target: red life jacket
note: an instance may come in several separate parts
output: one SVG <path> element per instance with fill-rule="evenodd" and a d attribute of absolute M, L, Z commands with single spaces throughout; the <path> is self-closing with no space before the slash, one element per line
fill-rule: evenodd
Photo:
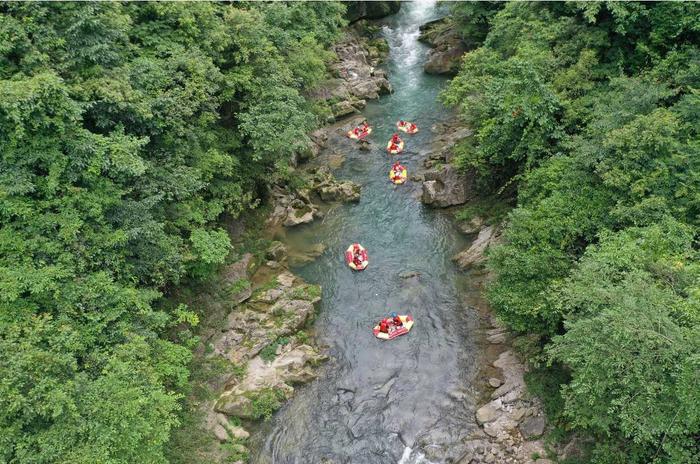
<path fill-rule="evenodd" d="M 388 324 L 385 319 L 380 322 L 380 332 L 387 333 L 388 333 Z"/>
<path fill-rule="evenodd" d="M 397 316 L 393 318 L 393 323 L 397 326 L 401 326 L 403 324 L 399 316 Z"/>

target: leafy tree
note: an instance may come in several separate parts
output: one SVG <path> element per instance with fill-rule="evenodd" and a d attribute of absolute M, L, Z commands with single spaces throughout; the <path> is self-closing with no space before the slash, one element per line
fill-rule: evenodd
<path fill-rule="evenodd" d="M 458 108 L 464 120 L 475 129 L 475 135 L 458 149 L 456 164 L 474 173 L 488 193 L 517 191 L 517 205 L 507 219 L 503 244 L 492 249 L 489 265 L 495 276 L 487 294 L 499 316 L 515 330 L 537 334 L 546 355 L 558 369 L 567 369 L 562 390 L 568 426 L 594 435 L 596 444 L 592 460 L 601 463 L 690 463 L 699 460 L 697 442 L 699 433 L 697 388 L 688 387 L 698 380 L 699 281 L 697 252 L 699 181 L 698 131 L 700 116 L 697 88 L 699 82 L 698 5 L 687 3 L 517 3 L 508 3 L 488 18 L 488 29 L 479 47 L 465 55 L 462 69 L 443 94 L 443 101 Z M 475 18 L 456 16 L 466 30 L 473 30 Z"/>
<path fill-rule="evenodd" d="M 183 327 L 197 323 L 196 309 L 172 308 L 161 300 L 164 290 L 186 279 L 204 278 L 226 259 L 232 245 L 221 224 L 256 206 L 265 187 L 308 142 L 306 134 L 316 123 L 303 94 L 324 76 L 328 47 L 338 35 L 344 9 L 340 3 L 313 4 L 123 3 L 0 3 L 0 350 L 0 463 L 165 463 L 163 449 L 178 422 L 193 340 Z"/>

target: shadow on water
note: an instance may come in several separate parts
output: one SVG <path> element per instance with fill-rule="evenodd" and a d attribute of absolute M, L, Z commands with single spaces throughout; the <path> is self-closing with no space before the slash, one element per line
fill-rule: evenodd
<path fill-rule="evenodd" d="M 390 44 L 389 71 L 394 93 L 368 105 L 364 113 L 374 128 L 372 152 L 361 152 L 348 142 L 346 163 L 336 174 L 362 184 L 362 200 L 357 204 L 340 206 L 329 211 L 324 220 L 288 232 L 288 242 L 304 245 L 323 243 L 328 250 L 314 262 L 294 270 L 304 278 L 323 287 L 323 298 L 315 327 L 319 342 L 328 346 L 331 359 L 323 368 L 319 380 L 299 389 L 295 397 L 254 437 L 259 452 L 251 462 L 288 464 L 339 463 L 365 464 L 384 463 L 455 462 L 461 451 L 460 442 L 476 428 L 473 417 L 476 392 L 471 391 L 480 353 L 474 334 L 478 326 L 478 316 L 464 305 L 474 305 L 478 294 L 469 278 L 455 270 L 449 258 L 467 243 L 443 213 L 424 208 L 416 198 L 417 183 L 394 187 L 387 179 L 390 160 L 383 149 L 399 118 L 415 121 L 422 130 L 415 136 L 405 136 L 407 149 L 399 158 L 412 173 L 430 147 L 432 125 L 448 117 L 436 98 L 446 80 L 422 72 L 427 47 L 417 42 L 419 25 L 438 16 L 434 2 L 404 3 L 399 14 L 385 20 L 383 31 Z M 371 326 L 388 311 L 412 314 L 417 322 L 411 334 L 384 343 L 371 335 Z M 356 240 L 368 249 L 371 264 L 365 272 L 354 273 L 343 263 L 343 249 Z M 414 271 L 420 275 L 402 279 L 405 271 Z"/>

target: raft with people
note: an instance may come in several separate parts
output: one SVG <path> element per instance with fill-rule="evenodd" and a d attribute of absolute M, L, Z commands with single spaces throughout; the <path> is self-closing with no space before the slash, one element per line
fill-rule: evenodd
<path fill-rule="evenodd" d="M 371 134 L 372 130 L 371 126 L 367 122 L 363 122 L 360 126 L 355 127 L 347 132 L 347 137 L 354 140 L 362 140 L 370 134 Z"/>
<path fill-rule="evenodd" d="M 373 329 L 373 333 L 377 338 L 385 340 L 391 340 L 405 334 L 409 333 L 414 324 L 414 320 L 412 316 L 408 315 L 399 315 L 393 311 L 389 318 L 382 319 Z"/>
<path fill-rule="evenodd" d="M 389 172 L 389 178 L 392 183 L 399 185 L 404 183 L 407 179 L 407 170 L 404 166 L 397 162 L 392 165 L 392 166 Z"/>
<path fill-rule="evenodd" d="M 346 249 L 345 254 L 345 259 L 348 266 L 352 269 L 358 271 L 362 271 L 369 265 L 368 258 L 367 250 L 358 243 L 353 243 Z"/>
<path fill-rule="evenodd" d="M 402 152 L 404 148 L 404 142 L 397 134 L 393 134 L 392 138 L 389 141 L 387 145 L 387 150 L 389 154 L 398 154 Z"/>
<path fill-rule="evenodd" d="M 401 120 L 397 122 L 397 128 L 402 131 L 409 134 L 414 134 L 418 132 L 419 131 L 418 127 L 414 123 L 402 120 Z"/>

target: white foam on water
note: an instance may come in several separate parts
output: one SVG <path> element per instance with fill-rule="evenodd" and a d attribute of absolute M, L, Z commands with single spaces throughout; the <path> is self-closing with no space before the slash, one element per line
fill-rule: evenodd
<path fill-rule="evenodd" d="M 410 447 L 406 446 L 404 449 L 402 456 L 398 463 L 399 464 L 409 464 L 408 458 L 409 459 L 410 458 L 412 450 Z"/>
<path fill-rule="evenodd" d="M 397 464 L 437 464 L 432 462 L 425 458 L 425 455 L 419 452 L 413 453 L 413 449 L 407 446 L 406 446 L 400 459 Z"/>

